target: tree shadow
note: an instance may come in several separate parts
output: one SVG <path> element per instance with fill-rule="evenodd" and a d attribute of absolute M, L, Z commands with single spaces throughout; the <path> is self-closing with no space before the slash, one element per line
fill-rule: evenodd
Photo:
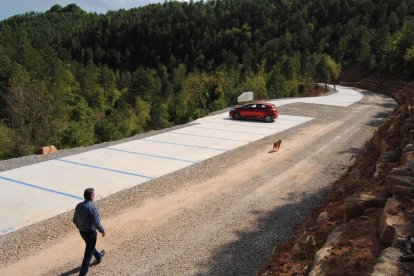
<path fill-rule="evenodd" d="M 287 202 L 294 202 L 299 197 L 303 199 L 299 202 L 291 203 L 286 204 L 266 213 L 254 211 L 250 212 L 257 217 L 255 227 L 251 227 L 247 230 L 231 233 L 238 237 L 233 241 L 229 242 L 212 252 L 212 257 L 206 262 L 199 263 L 199 271 L 196 275 L 200 276 L 223 275 L 229 276 L 254 275 L 262 264 L 267 262 L 271 256 L 272 249 L 276 245 L 287 241 L 291 236 L 298 225 L 311 210 L 319 204 L 328 188 L 324 188 L 312 194 L 305 194 L 299 195 L 296 193 L 289 195 L 283 199 Z"/>
<path fill-rule="evenodd" d="M 350 148 L 346 150 L 338 152 L 340 154 L 345 154 L 349 153 L 354 154 L 358 154 L 361 150 L 362 149 L 351 147 L 353 148 Z"/>
<path fill-rule="evenodd" d="M 384 119 L 375 119 L 377 120 L 372 120 L 365 124 L 368 126 L 375 127 L 376 127 L 380 126 L 384 121 Z"/>
<path fill-rule="evenodd" d="M 381 104 L 377 104 L 377 106 L 380 106 L 386 108 L 393 108 L 397 107 L 397 104 L 395 103 L 383 103 Z"/>
<path fill-rule="evenodd" d="M 392 112 L 379 112 L 375 115 L 371 117 L 376 118 L 386 118 L 390 115 L 391 115 Z"/>

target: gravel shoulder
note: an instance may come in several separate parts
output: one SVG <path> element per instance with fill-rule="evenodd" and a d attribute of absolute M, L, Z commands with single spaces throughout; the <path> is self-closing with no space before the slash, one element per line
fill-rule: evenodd
<path fill-rule="evenodd" d="M 286 241 L 309 211 L 319 203 L 332 183 L 343 175 L 357 153 L 394 106 L 391 99 L 379 94 L 365 92 L 363 100 L 347 108 L 306 104 L 290 104 L 280 108 L 282 114 L 316 117 L 313 121 L 204 161 L 195 165 L 97 201 L 103 217 L 102 221 L 108 232 L 107 238 L 99 238 L 98 248 L 105 248 L 107 252 L 104 262 L 90 268 L 90 275 L 252 275 L 271 252 L 274 245 Z M 81 262 L 84 244 L 71 223 L 72 211 L 1 237 L 0 238 L 0 275 L 76 275 Z M 271 152 L 272 142 L 283 139 L 281 150 L 276 153 Z"/>

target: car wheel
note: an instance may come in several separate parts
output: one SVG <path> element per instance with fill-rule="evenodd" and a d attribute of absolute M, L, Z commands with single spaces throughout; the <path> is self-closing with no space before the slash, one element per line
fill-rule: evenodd
<path fill-rule="evenodd" d="M 273 118 L 269 115 L 266 115 L 264 118 L 265 122 L 269 122 L 267 123 L 273 122 Z"/>
<path fill-rule="evenodd" d="M 236 120 L 240 120 L 241 118 L 240 114 L 236 112 L 235 114 L 234 112 L 233 118 Z"/>

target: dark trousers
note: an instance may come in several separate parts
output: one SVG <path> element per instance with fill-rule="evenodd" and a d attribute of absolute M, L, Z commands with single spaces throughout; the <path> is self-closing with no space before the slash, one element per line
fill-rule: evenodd
<path fill-rule="evenodd" d="M 95 248 L 97 240 L 97 232 L 95 231 L 80 231 L 80 234 L 84 240 L 86 244 L 86 246 L 83 260 L 79 275 L 83 276 L 87 274 L 90 263 L 93 255 L 99 263 L 101 260 L 101 256 L 100 254 Z"/>

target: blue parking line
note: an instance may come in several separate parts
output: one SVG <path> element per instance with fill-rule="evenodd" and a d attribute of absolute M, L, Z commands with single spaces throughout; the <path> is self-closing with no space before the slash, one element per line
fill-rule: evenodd
<path fill-rule="evenodd" d="M 182 159 L 175 158 L 162 156 L 149 154 L 142 153 L 138 152 L 130 151 L 119 149 L 107 147 L 108 148 L 102 148 L 104 149 L 116 151 L 133 154 L 138 155 L 140 155 L 152 157 L 164 159 L 167 159 L 177 161 L 185 162 L 195 164 L 193 163 L 197 163 L 197 161 L 186 160 Z"/>
<path fill-rule="evenodd" d="M 154 177 L 146 176 L 138 174 L 128 172 L 102 167 L 92 165 L 81 163 L 76 162 L 58 158 L 56 159 L 52 159 L 56 161 L 65 162 L 71 164 L 88 167 L 96 169 L 98 169 L 113 172 L 123 174 L 130 175 L 143 178 L 150 179 L 154 179 Z"/>
<path fill-rule="evenodd" d="M 256 135 L 265 136 L 268 134 L 261 134 L 249 132 L 242 131 L 228 130 L 221 129 L 217 128 L 212 128 L 196 126 L 192 126 L 195 128 L 205 129 L 216 130 L 227 132 L 240 133 Z"/>
<path fill-rule="evenodd" d="M 83 200 L 84 198 L 76 196 L 76 195 L 69 194 L 62 192 L 46 188 L 36 185 L 20 181 L 12 179 L 5 177 L 0 176 L 0 179 L 2 179 L 12 183 L 21 185 L 37 189 L 53 193 L 68 197 L 73 198 L 80 200 Z"/>
<path fill-rule="evenodd" d="M 159 141 L 147 139 L 143 138 L 145 139 L 139 139 L 142 140 L 157 143 L 168 144 L 181 146 L 186 147 L 196 148 L 212 150 L 224 152 L 229 151 L 226 149 L 213 148 L 209 147 L 197 146 L 184 144 L 169 142 Z"/>
<path fill-rule="evenodd" d="M 210 139 L 225 140 L 239 142 L 249 143 L 253 141 L 234 140 L 236 139 L 221 138 L 208 136 L 199 135 L 191 134 L 190 134 L 175 132 L 168 132 L 174 134 L 190 136 L 199 137 L 208 138 Z"/>

